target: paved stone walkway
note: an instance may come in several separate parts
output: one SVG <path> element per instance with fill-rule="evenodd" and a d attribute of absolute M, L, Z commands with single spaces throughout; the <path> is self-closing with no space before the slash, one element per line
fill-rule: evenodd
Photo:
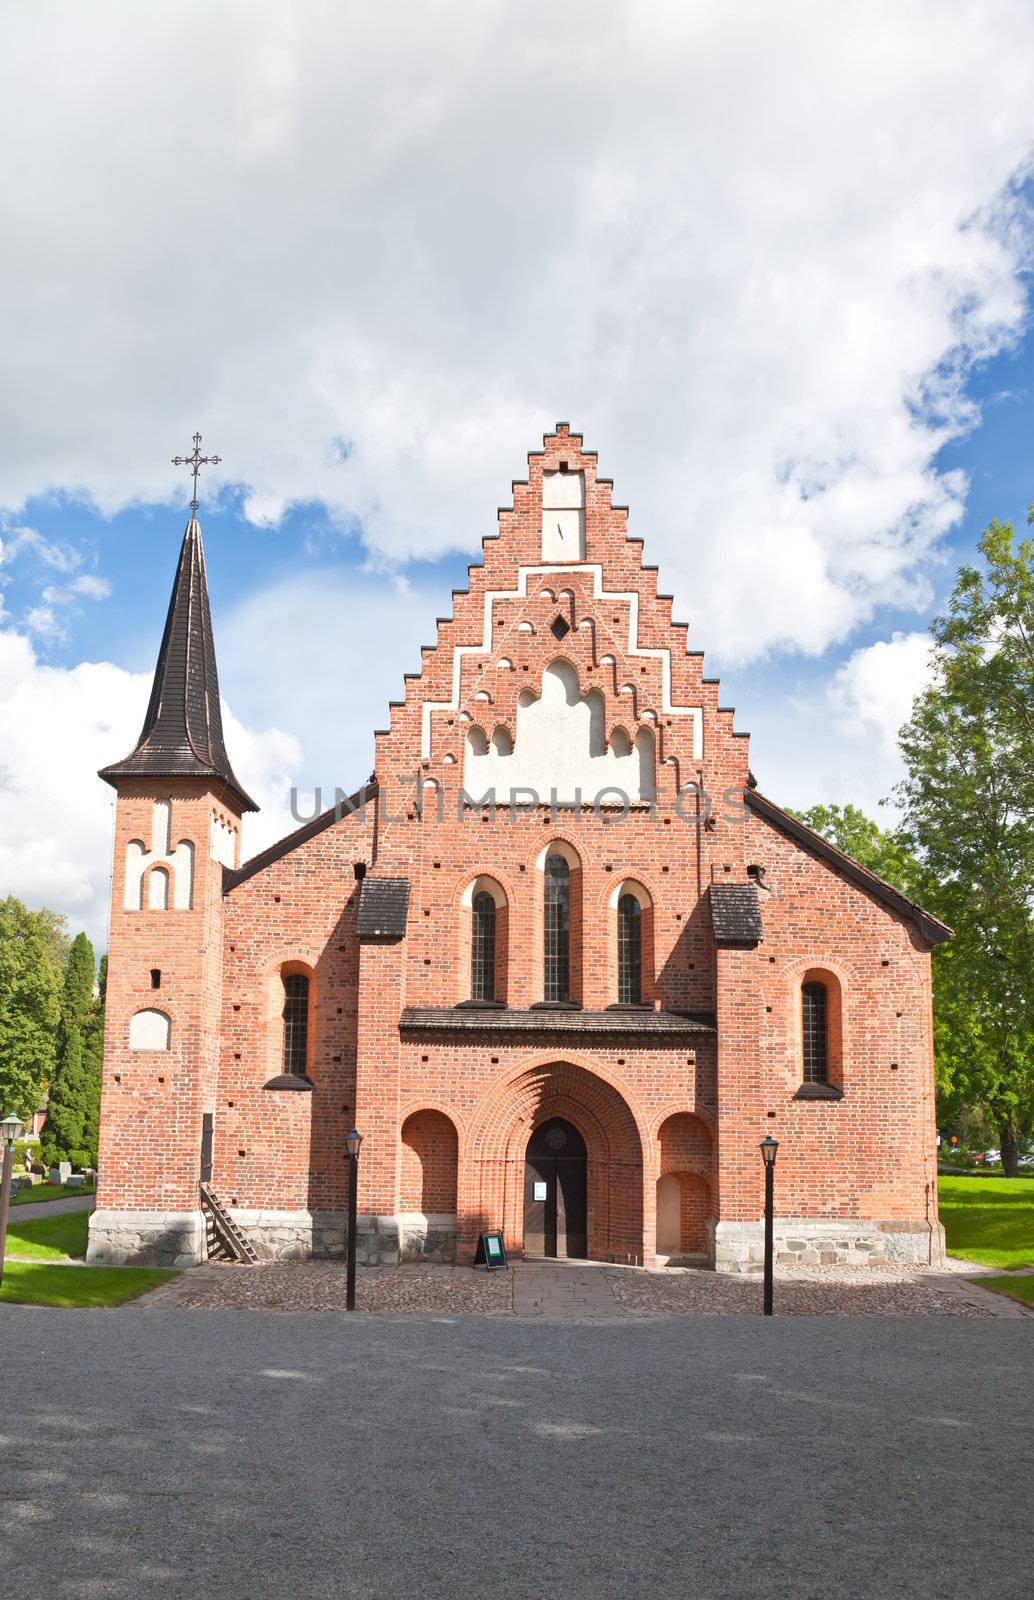
<path fill-rule="evenodd" d="M 760 1314 L 762 1289 L 759 1279 L 727 1276 L 696 1269 L 668 1268 L 652 1272 L 600 1263 L 517 1262 L 504 1271 L 488 1272 L 467 1267 L 421 1266 L 359 1269 L 356 1304 L 360 1312 L 479 1316 L 590 1322 L 698 1315 Z M 782 1316 L 855 1316 L 892 1317 L 922 1315 L 1018 1319 L 1034 1315 L 1030 1309 L 979 1288 L 969 1280 L 982 1269 L 940 1272 L 870 1268 L 864 1270 L 826 1269 L 776 1278 L 775 1311 Z M 345 1275 L 342 1263 L 320 1261 L 288 1264 L 271 1262 L 249 1267 L 214 1262 L 185 1272 L 133 1304 L 150 1311 L 181 1309 L 337 1312 L 345 1310 Z"/>
<path fill-rule="evenodd" d="M 48 1216 L 94 1209 L 94 1197 L 93 1193 L 80 1196 L 73 1195 L 65 1198 L 44 1202 L 34 1202 L 11 1206 L 9 1213 L 9 1228 L 17 1221 L 26 1221 Z"/>

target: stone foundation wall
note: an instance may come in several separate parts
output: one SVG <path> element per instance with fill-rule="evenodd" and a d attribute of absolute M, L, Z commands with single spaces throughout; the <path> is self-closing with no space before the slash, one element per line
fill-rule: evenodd
<path fill-rule="evenodd" d="M 364 1265 L 396 1265 L 400 1262 L 417 1262 L 454 1263 L 456 1258 L 456 1217 L 452 1214 L 405 1213 L 405 1214 L 360 1216 L 358 1220 L 357 1261 Z"/>
<path fill-rule="evenodd" d="M 127 1210 L 95 1210 L 90 1217 L 87 1262 L 91 1264 L 154 1266 L 179 1269 L 199 1264 L 205 1258 L 205 1221 L 201 1211 Z"/>
<path fill-rule="evenodd" d="M 944 1259 L 944 1227 L 924 1221 L 849 1219 L 776 1219 L 774 1233 L 775 1262 L 778 1267 L 796 1266 L 939 1265 Z M 761 1274 L 764 1258 L 764 1223 L 717 1222 L 714 1229 L 715 1270 L 732 1274 Z"/>

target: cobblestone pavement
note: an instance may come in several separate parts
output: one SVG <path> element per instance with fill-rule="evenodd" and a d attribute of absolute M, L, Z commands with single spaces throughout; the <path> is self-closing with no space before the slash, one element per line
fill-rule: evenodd
<path fill-rule="evenodd" d="M 761 1311 L 761 1284 L 758 1278 L 730 1277 L 703 1270 L 670 1268 L 652 1272 L 597 1263 L 522 1262 L 492 1273 L 467 1267 L 419 1266 L 360 1268 L 357 1283 L 357 1309 L 369 1313 L 411 1313 L 588 1321 L 634 1320 L 689 1315 L 755 1314 Z M 969 1280 L 982 1269 L 955 1263 L 944 1273 L 901 1269 L 824 1269 L 777 1276 L 775 1294 L 776 1313 L 785 1316 L 857 1316 L 888 1317 L 924 1315 L 1017 1319 L 1033 1313 L 1016 1303 L 978 1288 Z M 339 1312 L 345 1310 L 345 1273 L 337 1262 L 264 1263 L 252 1268 L 214 1262 L 189 1270 L 133 1304 L 146 1309 L 255 1310 L 295 1312 Z"/>

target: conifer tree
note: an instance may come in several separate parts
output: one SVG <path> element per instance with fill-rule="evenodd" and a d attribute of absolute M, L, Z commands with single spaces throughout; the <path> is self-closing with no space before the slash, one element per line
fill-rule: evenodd
<path fill-rule="evenodd" d="M 79 1153 L 79 1164 L 96 1169 L 98 1150 L 107 968 L 107 955 L 101 958 L 99 976 L 99 997 L 93 1008 L 84 1039 L 83 1065 L 84 1073 L 84 1115 L 82 1149 Z"/>
<path fill-rule="evenodd" d="M 61 1002 L 61 1022 L 58 1035 L 56 1069 L 51 1083 L 47 1115 L 41 1137 L 41 1150 L 46 1165 L 65 1160 L 81 1166 L 89 1157 L 84 1144 L 88 1104 L 87 1069 L 84 1059 L 84 1039 L 89 1030 L 94 1010 L 94 958 L 92 946 L 85 933 L 79 933 L 72 942 L 66 967 Z"/>

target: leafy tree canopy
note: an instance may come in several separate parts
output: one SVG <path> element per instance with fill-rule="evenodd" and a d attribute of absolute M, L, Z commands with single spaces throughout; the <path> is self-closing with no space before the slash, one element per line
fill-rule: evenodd
<path fill-rule="evenodd" d="M 51 1078 L 55 1059 L 55 1035 L 60 1016 L 59 987 L 53 963 L 53 919 L 31 912 L 13 896 L 0 902 L 0 1115 L 16 1114 L 25 1122 L 37 1108 L 43 1084 Z"/>
<path fill-rule="evenodd" d="M 955 939 L 935 953 L 936 1037 L 941 1088 L 959 1103 L 983 1108 L 998 1127 L 1005 1172 L 1015 1173 L 1018 1144 L 1034 1121 L 1034 626 L 1034 543 L 1016 541 L 1012 525 L 993 522 L 978 544 L 983 564 L 962 567 L 946 615 L 933 622 L 932 679 L 899 737 L 907 774 L 896 792 L 905 818 L 901 839 L 920 861 L 929 908 L 955 928 Z"/>

